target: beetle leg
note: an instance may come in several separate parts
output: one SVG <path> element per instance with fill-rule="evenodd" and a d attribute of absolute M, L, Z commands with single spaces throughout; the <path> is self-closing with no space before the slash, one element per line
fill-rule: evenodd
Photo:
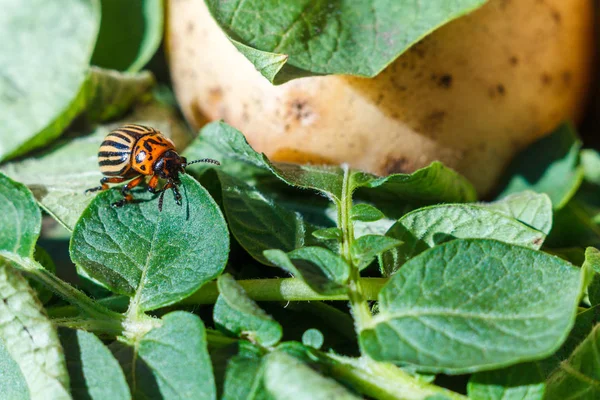
<path fill-rule="evenodd" d="M 148 191 L 150 191 L 152 193 L 158 193 L 162 190 L 157 190 L 156 188 L 158 184 L 159 179 L 158 175 L 153 175 L 148 184 Z"/>
<path fill-rule="evenodd" d="M 180 206 L 182 205 L 182 200 L 181 202 L 182 197 L 179 191 L 179 189 L 177 185 L 175 184 L 173 184 L 173 188 L 174 198 L 176 202 L 176 204 Z"/>
<path fill-rule="evenodd" d="M 88 189 L 83 193 L 93 192 L 101 190 L 107 190 L 109 187 L 107 183 L 120 183 L 127 179 L 126 178 L 118 177 L 103 177 L 100 181 L 101 185 L 93 188 Z"/>
<path fill-rule="evenodd" d="M 159 211 L 162 211 L 162 207 L 163 203 L 164 195 L 167 190 L 171 188 L 174 188 L 174 185 L 172 181 L 169 181 L 168 183 L 164 185 L 162 189 L 159 190 L 160 194 L 158 208 L 159 206 Z"/>
<path fill-rule="evenodd" d="M 133 202 L 133 196 L 129 193 L 131 189 L 140 184 L 144 180 L 144 175 L 140 175 L 121 188 L 121 192 L 124 197 L 122 200 L 115 202 L 110 206 L 115 207 L 121 207 L 128 203 Z"/>

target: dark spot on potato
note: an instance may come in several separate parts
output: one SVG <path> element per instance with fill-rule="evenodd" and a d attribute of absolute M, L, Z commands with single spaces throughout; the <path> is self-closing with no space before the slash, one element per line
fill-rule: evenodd
<path fill-rule="evenodd" d="M 558 24 L 560 24 L 562 20 L 562 17 L 560 13 L 556 10 L 552 10 L 551 13 L 553 20 Z"/>
<path fill-rule="evenodd" d="M 514 56 L 512 56 L 511 58 L 510 56 L 509 63 L 513 66 L 517 66 L 519 62 L 519 61 L 518 57 Z"/>
<path fill-rule="evenodd" d="M 284 129 L 287 133 L 289 131 L 291 126 L 289 125 L 291 124 L 285 124 Z"/>
<path fill-rule="evenodd" d="M 451 87 L 453 82 L 453 79 L 452 75 L 448 74 L 444 74 L 437 78 L 438 86 L 447 89 Z"/>
<path fill-rule="evenodd" d="M 189 21 L 186 26 L 186 30 L 188 34 L 191 34 L 193 31 L 195 26 L 193 22 L 191 21 Z"/>
<path fill-rule="evenodd" d="M 294 99 L 290 104 L 290 108 L 289 112 L 295 119 L 299 121 L 304 120 L 310 117 L 312 113 L 309 106 L 307 101 L 303 99 Z"/>
<path fill-rule="evenodd" d="M 444 121 L 446 116 L 446 112 L 442 110 L 434 110 L 421 120 L 420 131 L 427 134 L 433 134 L 437 133 L 440 129 Z"/>
<path fill-rule="evenodd" d="M 496 86 L 496 90 L 498 94 L 502 96 L 505 95 L 506 91 L 506 90 L 503 84 L 499 84 Z"/>
<path fill-rule="evenodd" d="M 383 173 L 387 175 L 395 173 L 411 173 L 414 169 L 414 164 L 407 158 L 403 156 L 400 157 L 388 156 L 382 167 Z"/>
<path fill-rule="evenodd" d="M 543 85 L 547 86 L 551 84 L 553 79 L 551 75 L 547 73 L 543 73 L 541 76 L 541 80 Z"/>
<path fill-rule="evenodd" d="M 391 77 L 390 80 L 390 82 L 395 89 L 399 91 L 406 91 L 406 86 L 400 84 L 396 81 L 394 77 Z"/>
<path fill-rule="evenodd" d="M 569 85 L 571 82 L 573 77 L 571 71 L 564 71 L 562 74 L 562 78 L 563 82 L 565 85 Z"/>
<path fill-rule="evenodd" d="M 222 101 L 223 97 L 223 92 L 222 88 L 218 87 L 214 87 L 210 89 L 209 88 L 209 93 L 208 100 L 209 98 L 209 103 L 214 104 L 219 103 Z"/>
<path fill-rule="evenodd" d="M 376 105 L 380 105 L 382 102 L 384 98 L 384 95 L 382 94 L 380 94 L 377 99 L 376 101 Z"/>
<path fill-rule="evenodd" d="M 206 117 L 198 99 L 196 97 L 191 103 L 190 111 L 192 115 L 191 118 L 192 119 L 191 123 L 196 129 L 208 122 L 208 118 Z"/>

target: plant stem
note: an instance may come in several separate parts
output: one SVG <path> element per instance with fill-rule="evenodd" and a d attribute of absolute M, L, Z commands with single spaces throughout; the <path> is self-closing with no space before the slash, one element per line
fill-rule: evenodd
<path fill-rule="evenodd" d="M 99 334 L 106 334 L 112 336 L 120 336 L 123 332 L 123 327 L 121 322 L 116 320 L 100 319 L 101 320 L 93 319 L 76 317 L 74 318 L 64 318 L 52 319 L 52 322 L 56 325 L 76 329 L 81 329 Z"/>
<path fill-rule="evenodd" d="M 90 316 L 97 319 L 122 321 L 123 317 L 121 314 L 114 312 L 90 299 L 87 295 L 54 275 L 33 259 L 26 257 L 22 257 L 13 253 L 4 251 L 0 251 L 0 256 L 15 263 L 20 267 L 19 269 L 25 272 L 48 287 L 51 290 L 62 297 L 67 301 L 75 305 Z"/>
<path fill-rule="evenodd" d="M 353 223 L 351 222 L 352 195 L 351 174 L 348 165 L 343 165 L 344 174 L 343 179 L 342 194 L 337 205 L 338 213 L 338 227 L 342 232 L 341 255 L 351 268 L 348 284 L 348 297 L 350 301 L 351 310 L 355 320 L 356 331 L 359 332 L 364 329 L 370 327 L 372 323 L 372 315 L 367 302 L 363 293 L 362 283 L 360 277 L 360 271 L 353 261 L 351 252 L 354 239 Z"/>

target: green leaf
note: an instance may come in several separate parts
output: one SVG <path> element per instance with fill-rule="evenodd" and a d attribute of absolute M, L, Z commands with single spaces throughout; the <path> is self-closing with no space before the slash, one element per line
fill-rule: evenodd
<path fill-rule="evenodd" d="M 273 0 L 266 2 L 256 0 L 224 2 L 216 0 L 207 0 L 206 2 L 213 17 L 238 48 L 271 83 L 279 84 L 296 77 L 329 74 L 345 74 L 372 77 L 380 72 L 397 57 L 411 46 L 436 28 L 484 4 L 486 0 L 462 0 L 451 2 L 438 1 L 425 4 L 408 2 L 399 3 L 389 0 L 373 3 L 342 0 L 334 3 L 303 1 L 289 2 Z M 240 45 L 256 49 L 252 51 L 240 49 Z"/>
<path fill-rule="evenodd" d="M 576 196 L 562 208 L 554 213 L 553 227 L 544 244 L 551 248 L 578 247 L 582 247 L 591 246 L 600 247 L 600 226 L 592 220 L 596 212 L 583 202 Z"/>
<path fill-rule="evenodd" d="M 181 311 L 174 311 L 162 317 L 162 326 L 151 330 L 138 342 L 134 348 L 116 343 L 112 348 L 114 354 L 121 364 L 124 370 L 132 391 L 133 398 L 186 399 L 211 400 L 216 399 L 216 391 L 212 367 L 207 348 L 207 343 L 205 327 L 201 319 L 195 315 Z"/>
<path fill-rule="evenodd" d="M 6 399 L 19 400 L 29 400 L 30 396 L 26 381 L 17 363 L 12 358 L 1 339 L 0 340 L 0 371 L 2 379 L 0 379 L 0 391 Z"/>
<path fill-rule="evenodd" d="M 399 269 L 410 259 L 424 251 L 441 243 L 460 238 L 487 239 L 495 239 L 508 243 L 523 246 L 538 250 L 546 237 L 543 233 L 501 213 L 493 211 L 483 207 L 467 204 L 449 204 L 422 208 L 407 214 L 391 227 L 386 235 L 403 242 L 403 244 L 382 255 L 382 266 L 384 274 L 391 275 Z"/>
<path fill-rule="evenodd" d="M 172 304 L 190 295 L 205 283 L 217 277 L 224 269 L 229 250 L 229 235 L 225 221 L 218 206 L 203 187 L 185 174 L 181 178 L 182 207 L 176 204 L 170 192 L 166 194 L 162 213 L 158 210 L 156 197 L 145 191 L 134 195 L 142 202 L 130 204 L 117 210 L 110 205 L 122 197 L 115 189 L 99 193 L 82 215 L 74 229 L 70 245 L 71 258 L 81 268 L 115 292 L 133 297 L 132 303 L 141 310 L 150 310 Z"/>
<path fill-rule="evenodd" d="M 84 86 L 86 115 L 87 119 L 94 122 L 101 121 L 105 121 L 122 115 L 128 110 L 145 95 L 149 95 L 149 91 L 155 84 L 154 76 L 149 72 L 145 71 L 140 73 L 123 73 L 116 71 L 92 67 Z"/>
<path fill-rule="evenodd" d="M 586 180 L 597 185 L 600 185 L 600 153 L 593 149 L 585 149 L 580 152 L 581 163 L 583 167 Z"/>
<path fill-rule="evenodd" d="M 262 383 L 262 359 L 257 356 L 250 356 L 245 354 L 243 355 L 237 355 L 233 357 L 228 361 L 227 366 L 222 400 L 230 400 L 255 399 L 258 391 Z"/>
<path fill-rule="evenodd" d="M 5 38 L 0 56 L 0 141 L 0 160 L 20 155 L 34 148 L 39 147 L 58 137 L 82 108 L 80 90 L 85 81 L 90 59 L 97 34 L 100 14 L 97 1 L 91 0 L 69 0 L 58 2 L 39 0 L 1 0 L 0 37 Z"/>
<path fill-rule="evenodd" d="M 0 172 L 0 215 L 2 215 L 2 223 L 0 226 L 0 250 L 8 251 L 23 257 L 28 257 L 33 258 L 36 243 L 40 233 L 41 225 L 41 213 L 31 192 L 23 185 L 12 180 Z"/>
<path fill-rule="evenodd" d="M 597 399 L 600 395 L 600 354 L 598 350 L 600 346 L 600 325 L 597 325 L 586 339 L 573 353 L 566 362 L 560 364 L 560 368 L 556 371 L 548 378 L 547 383 L 546 399 L 552 400 L 557 399 Z"/>
<path fill-rule="evenodd" d="M 75 398 L 86 398 L 94 400 L 111 399 L 117 400 L 122 399 L 132 399 L 122 370 L 110 351 L 94 334 L 80 330 L 60 329 L 60 335 L 61 341 L 66 355 L 67 365 L 71 379 L 71 391 Z"/>
<path fill-rule="evenodd" d="M 252 300 L 247 295 L 243 288 L 236 282 L 232 276 L 228 274 L 224 274 L 219 277 L 217 282 L 219 291 L 219 296 L 214 307 L 213 316 L 216 325 L 235 336 L 248 338 L 251 342 L 257 342 L 264 346 L 272 346 L 278 343 L 283 334 L 281 325 L 265 312 Z"/>
<path fill-rule="evenodd" d="M 263 251 L 264 255 L 271 263 L 280 267 L 306 282 L 315 292 L 322 294 L 327 294 L 331 295 L 345 293 L 347 289 L 344 285 L 348 279 L 350 272 L 350 268 L 343 259 L 329 250 L 321 247 L 303 247 L 288 253 L 276 249 Z"/>
<path fill-rule="evenodd" d="M 21 274 L 11 267 L 9 263 L 0 259 L 0 325 L 0 342 L 3 342 L 12 359 L 16 361 L 27 384 L 31 399 L 71 399 L 67 390 L 69 386 L 69 378 L 63 352 L 56 332 L 52 324 L 45 314 L 41 304 Z M 5 208 L 0 205 L 0 209 Z"/>
<path fill-rule="evenodd" d="M 585 254 L 585 260 L 582 269 L 591 271 L 592 276 L 588 288 L 588 295 L 591 305 L 595 306 L 600 304 L 600 250 L 592 247 L 587 247 Z"/>
<path fill-rule="evenodd" d="M 262 255 L 264 250 L 275 248 L 289 251 L 304 246 L 307 234 L 311 230 L 300 214 L 283 208 L 265 193 L 235 177 L 219 172 L 219 179 L 221 183 L 224 209 L 232 234 L 240 244 L 253 258 L 262 263 L 269 265 L 269 261 Z"/>
<path fill-rule="evenodd" d="M 583 169 L 579 164 L 579 151 L 581 147 L 581 143 L 572 125 L 565 123 L 548 136 L 544 137 L 531 145 L 516 156 L 507 170 L 508 183 L 499 197 L 501 198 L 510 194 L 530 190 L 540 193 L 546 193 L 550 198 L 555 209 L 561 209 L 576 192 L 583 178 Z"/>
<path fill-rule="evenodd" d="M 537 367 L 535 363 L 525 363 L 498 370 L 482 372 L 480 372 L 472 376 L 468 385 L 468 394 L 470 398 L 484 400 L 542 400 L 545 388 L 544 379 L 541 372 Z"/>
<path fill-rule="evenodd" d="M 72 230 L 83 211 L 94 197 L 89 194 L 83 193 L 86 189 L 97 186 L 102 176 L 99 170 L 97 159 L 98 150 L 106 135 L 113 129 L 117 128 L 121 123 L 98 126 L 92 134 L 67 141 L 58 143 L 34 158 L 27 158 L 21 161 L 13 162 L 3 165 L 0 170 L 14 179 L 27 185 L 43 208 L 67 229 Z M 153 116 L 131 116 L 127 122 L 149 125 L 161 130 L 175 125 L 172 121 L 168 120 L 169 113 L 162 108 L 158 109 L 151 107 Z M 171 133 L 171 129 L 165 129 L 165 134 Z"/>
<path fill-rule="evenodd" d="M 342 233 L 341 229 L 334 227 L 330 227 L 332 228 L 325 228 L 314 231 L 312 233 L 313 236 L 319 239 L 326 240 L 333 240 L 340 241 L 342 238 Z"/>
<path fill-rule="evenodd" d="M 479 205 L 501 213 L 518 220 L 523 223 L 548 235 L 552 227 L 552 220 L 553 214 L 552 207 L 552 203 L 548 195 L 544 193 L 537 193 L 527 190 L 522 192 L 511 194 L 499 200 L 489 203 L 480 203 Z"/>
<path fill-rule="evenodd" d="M 56 275 L 56 267 L 51 257 L 45 249 L 37 245 L 36 244 L 34 255 L 35 260 L 46 269 L 52 273 Z M 42 304 L 46 304 L 53 296 L 53 292 L 45 286 L 38 281 L 32 279 L 28 279 L 29 284 L 36 293 L 37 297 Z"/>
<path fill-rule="evenodd" d="M 300 400 L 339 399 L 356 399 L 360 398 L 353 394 L 347 389 L 332 379 L 321 375 L 295 357 L 288 354 L 282 351 L 276 351 L 271 353 L 264 358 L 264 381 L 265 387 L 271 396 L 275 399 L 289 399 L 291 398 Z"/>
<path fill-rule="evenodd" d="M 379 293 L 379 313 L 374 318 L 373 326 L 359 333 L 363 347 L 374 359 L 417 366 L 419 371 L 451 374 L 482 371 L 547 357 L 559 348 L 572 328 L 583 285 L 583 278 L 579 270 L 563 260 L 534 250 L 487 239 L 458 239 L 435 247 L 422 253 L 409 261 L 389 281 Z"/>
<path fill-rule="evenodd" d="M 351 208 L 351 219 L 355 221 L 370 222 L 378 221 L 386 216 L 381 212 L 381 211 L 374 207 L 365 203 L 361 203 L 356 205 Z"/>
<path fill-rule="evenodd" d="M 92 58 L 92 63 L 97 66 L 124 71 L 139 71 L 148 63 L 158 48 L 162 39 L 163 29 L 163 0 L 101 0 L 102 19 L 95 49 Z"/>
<path fill-rule="evenodd" d="M 303 345 L 317 349 L 320 349 L 324 342 L 324 338 L 322 333 L 317 329 L 312 328 L 305 331 L 302 336 L 302 341 Z"/>
<path fill-rule="evenodd" d="M 369 266 L 370 263 L 379 255 L 396 247 L 402 245 L 401 241 L 391 237 L 379 235 L 365 235 L 355 239 L 352 245 L 351 252 L 354 264 L 361 270 Z"/>

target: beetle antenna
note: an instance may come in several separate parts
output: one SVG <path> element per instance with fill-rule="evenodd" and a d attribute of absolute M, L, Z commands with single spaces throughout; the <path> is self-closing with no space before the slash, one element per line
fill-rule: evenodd
<path fill-rule="evenodd" d="M 195 161 L 187 162 L 185 165 L 186 167 L 192 164 L 204 162 L 202 163 L 208 163 L 216 165 L 220 165 L 220 162 L 216 160 L 208 158 L 204 158 L 206 159 L 193 160 Z"/>
<path fill-rule="evenodd" d="M 158 206 L 160 212 L 162 212 L 163 202 L 165 191 L 163 190 L 160 195 L 159 197 L 159 201 Z"/>

